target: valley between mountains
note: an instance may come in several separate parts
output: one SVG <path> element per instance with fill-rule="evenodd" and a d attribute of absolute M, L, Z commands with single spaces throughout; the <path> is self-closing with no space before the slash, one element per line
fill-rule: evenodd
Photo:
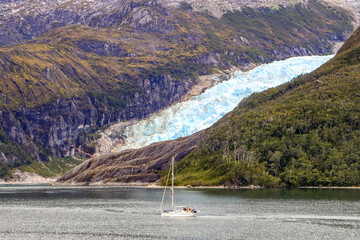
<path fill-rule="evenodd" d="M 119 0 L 76 0 L 19 1 L 3 0 L 0 4 L 0 175 L 4 182 L 18 180 L 19 170 L 47 177 L 62 176 L 57 180 L 58 184 L 135 184 L 160 183 L 173 155 L 176 159 L 177 178 L 175 184 L 198 186 L 228 186 L 232 187 L 255 185 L 267 187 L 298 186 L 360 186 L 360 158 L 358 90 L 358 66 L 359 30 L 353 32 L 358 23 L 360 6 L 356 1 L 326 1 L 308 0 L 280 1 L 230 1 L 226 0 L 210 1 L 205 5 L 203 1 Z M 236 71 L 248 71 L 258 66 L 293 57 L 333 54 L 346 41 L 335 57 L 314 71 L 321 63 L 312 69 L 297 73 L 297 78 L 272 83 L 263 88 L 247 91 L 253 94 L 223 113 L 207 127 L 171 138 L 161 139 L 140 149 L 130 150 L 138 145 L 134 142 L 124 151 L 107 154 L 112 151 L 118 151 L 116 147 L 102 148 L 104 137 L 115 138 L 119 150 L 131 140 L 120 128 L 111 136 L 105 134 L 119 124 L 131 124 L 146 119 L 199 95 L 231 79 Z"/>
<path fill-rule="evenodd" d="M 175 182 L 179 185 L 202 186 L 226 186 L 233 187 L 254 185 L 268 187 L 288 186 L 292 187 L 307 186 L 358 186 L 360 182 L 360 167 L 359 158 L 360 154 L 359 127 L 359 67 L 358 53 L 360 46 L 360 27 L 343 46 L 335 57 L 311 73 L 301 75 L 288 83 L 254 94 L 240 102 L 238 106 L 209 128 L 188 137 L 157 143 L 135 150 L 128 150 L 87 160 L 64 175 L 58 181 L 63 184 L 81 184 L 145 183 L 151 183 L 159 180 L 161 176 L 167 174 L 165 170 L 169 165 L 171 157 L 176 156 L 178 173 Z"/>

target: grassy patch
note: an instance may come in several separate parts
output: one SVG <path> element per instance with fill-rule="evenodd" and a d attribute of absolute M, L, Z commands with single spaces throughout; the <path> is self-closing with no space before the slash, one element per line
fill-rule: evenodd
<path fill-rule="evenodd" d="M 25 165 L 18 168 L 19 170 L 38 174 L 39 175 L 45 177 L 53 177 L 61 175 L 65 173 L 85 160 L 85 158 L 81 158 L 77 159 L 71 157 L 63 158 L 57 158 L 53 157 L 50 161 L 46 162 L 36 162 L 29 165 Z"/>

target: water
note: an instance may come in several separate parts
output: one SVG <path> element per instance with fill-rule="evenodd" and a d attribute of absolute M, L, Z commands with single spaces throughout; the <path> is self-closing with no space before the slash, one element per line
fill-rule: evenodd
<path fill-rule="evenodd" d="M 117 149 L 118 151 L 130 148 L 138 148 L 146 146 L 154 142 L 176 139 L 180 137 L 184 137 L 209 127 L 212 125 L 227 113 L 234 109 L 243 98 L 253 93 L 265 90 L 271 87 L 274 87 L 289 81 L 301 74 L 308 73 L 314 70 L 334 56 L 306 56 L 304 57 L 296 57 L 285 60 L 262 65 L 248 72 L 237 71 L 232 78 L 216 85 L 198 96 L 193 97 L 186 101 L 177 104 L 149 118 L 138 122 L 125 128 L 124 136 L 126 136 L 125 145 Z"/>
<path fill-rule="evenodd" d="M 201 210 L 197 217 L 188 219 L 174 219 L 161 217 L 157 212 L 162 195 L 162 189 L 114 187 L 0 187 L 0 239 L 120 239 L 359 239 L 360 233 L 360 190 L 322 189 L 298 189 L 292 190 L 272 189 L 237 190 L 215 189 L 186 189 L 176 190 L 176 203 L 191 203 L 191 207 Z"/>

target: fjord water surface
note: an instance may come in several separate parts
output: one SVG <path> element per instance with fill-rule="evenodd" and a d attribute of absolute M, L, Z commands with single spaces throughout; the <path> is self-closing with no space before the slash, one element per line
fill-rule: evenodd
<path fill-rule="evenodd" d="M 161 217 L 158 211 L 163 189 L 119 187 L 0 187 L 0 239 L 106 239 L 357 239 L 360 235 L 360 190 L 328 189 L 296 189 L 292 190 L 276 189 L 229 190 L 225 189 L 176 189 L 176 204 L 190 203 L 193 208 L 201 210 L 196 217 L 187 219 L 174 219 Z"/>
<path fill-rule="evenodd" d="M 184 137 L 209 127 L 212 125 L 227 113 L 233 110 L 239 103 L 244 98 L 255 92 L 263 91 L 271 87 L 274 87 L 287 82 L 300 75 L 311 72 L 332 58 L 334 56 L 306 56 L 290 58 L 283 61 L 277 61 L 259 66 L 252 70 L 247 72 L 238 71 L 227 81 L 219 83 L 198 96 L 193 97 L 186 101 L 177 104 L 146 119 L 140 121 L 125 128 L 125 145 L 118 149 L 118 151 L 130 148 L 138 148 L 146 146 L 154 142 L 176 139 L 180 137 Z"/>

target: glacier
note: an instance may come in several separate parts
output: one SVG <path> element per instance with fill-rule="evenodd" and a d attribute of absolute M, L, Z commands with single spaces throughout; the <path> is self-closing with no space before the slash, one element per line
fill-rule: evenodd
<path fill-rule="evenodd" d="M 335 55 L 327 56 L 315 56 L 295 57 L 285 60 L 259 66 L 248 72 L 236 71 L 229 80 L 221 82 L 205 91 L 201 94 L 193 97 L 186 101 L 174 105 L 146 119 L 137 122 L 125 128 L 124 133 L 126 137 L 124 145 L 115 150 L 120 151 L 127 149 L 134 149 L 143 147 L 155 142 L 171 140 L 190 135 L 201 130 L 208 128 L 226 114 L 234 109 L 244 97 L 251 95 L 252 93 L 262 91 L 279 85 L 285 83 L 302 74 L 308 73 L 314 70 L 332 58 Z"/>

